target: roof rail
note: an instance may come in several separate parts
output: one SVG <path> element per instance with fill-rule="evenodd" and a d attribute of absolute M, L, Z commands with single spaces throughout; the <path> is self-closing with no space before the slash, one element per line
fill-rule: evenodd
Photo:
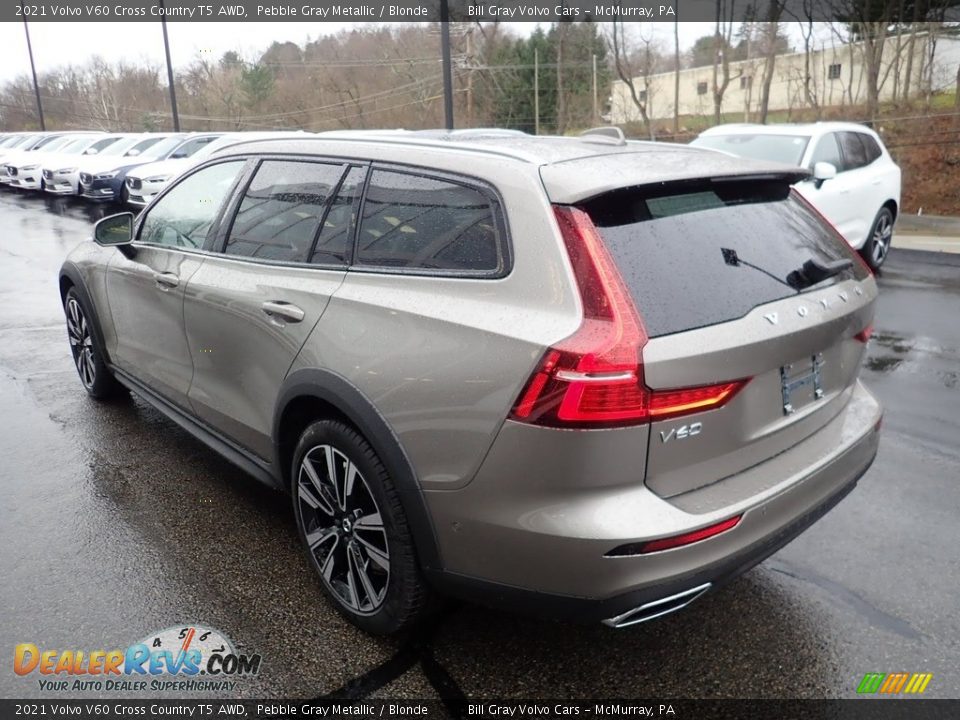
<path fill-rule="evenodd" d="M 412 131 L 413 135 L 446 139 L 453 139 L 464 140 L 509 137 L 523 137 L 529 135 L 521 130 L 498 128 L 482 128 L 470 128 L 447 130 L 449 129 L 428 129 Z"/>
<path fill-rule="evenodd" d="M 626 140 L 624 133 L 619 127 L 613 126 L 604 126 L 589 129 L 581 133 L 579 137 L 585 142 L 625 146 Z"/>

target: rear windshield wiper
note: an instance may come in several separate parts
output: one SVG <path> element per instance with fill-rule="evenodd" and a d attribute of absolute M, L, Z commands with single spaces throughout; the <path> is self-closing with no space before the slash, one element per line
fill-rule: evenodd
<path fill-rule="evenodd" d="M 804 289 L 815 285 L 852 267 L 853 262 L 849 259 L 842 259 L 826 262 L 813 258 L 806 260 L 801 267 L 789 272 L 785 280 L 763 268 L 740 258 L 736 250 L 728 248 L 721 248 L 724 261 L 727 265 L 749 267 L 763 273 L 775 281 L 799 292 Z"/>
<path fill-rule="evenodd" d="M 845 258 L 825 262 L 812 258 L 804 262 L 801 267 L 790 272 L 787 276 L 787 283 L 798 291 L 815 285 L 852 267 L 852 260 Z"/>
<path fill-rule="evenodd" d="M 736 250 L 729 248 L 721 248 L 721 252 L 725 263 L 733 267 L 744 266 L 754 269 L 766 275 L 777 282 L 792 289 L 799 290 L 798 288 L 767 270 L 759 266 L 744 260 L 739 257 Z"/>

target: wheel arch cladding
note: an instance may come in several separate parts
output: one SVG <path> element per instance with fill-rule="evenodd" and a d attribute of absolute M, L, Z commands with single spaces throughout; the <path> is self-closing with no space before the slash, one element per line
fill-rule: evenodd
<path fill-rule="evenodd" d="M 110 365 L 111 361 L 109 353 L 103 343 L 102 328 L 97 308 L 93 302 L 87 290 L 79 270 L 72 263 L 65 263 L 61 268 L 59 275 L 59 287 L 62 307 L 66 301 L 67 293 L 72 289 L 80 298 L 95 326 L 94 331 L 91 335 L 99 353 L 106 363 Z"/>
<path fill-rule="evenodd" d="M 337 419 L 352 425 L 370 444 L 386 468 L 398 493 L 413 536 L 420 566 L 426 571 L 441 569 L 440 553 L 432 523 L 414 468 L 395 433 L 370 400 L 358 389 L 341 376 L 328 370 L 302 369 L 290 374 L 282 385 L 275 408 L 273 422 L 273 462 L 282 485 L 289 491 L 292 481 L 290 474 L 294 450 L 301 434 L 310 423 L 319 419 Z"/>

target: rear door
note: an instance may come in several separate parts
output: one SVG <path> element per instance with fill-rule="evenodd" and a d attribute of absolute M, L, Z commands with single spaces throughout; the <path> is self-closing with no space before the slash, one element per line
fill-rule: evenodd
<path fill-rule="evenodd" d="M 783 452 L 820 429 L 845 407 L 856 381 L 865 345 L 854 337 L 871 322 L 875 284 L 849 248 L 783 181 L 716 180 L 666 184 L 647 190 L 629 189 L 606 194 L 585 205 L 615 261 L 642 317 L 649 339 L 642 351 L 645 384 L 654 389 L 685 388 L 745 379 L 743 387 L 721 408 L 652 423 L 645 484 L 666 498 L 727 478 Z M 820 278 L 809 262 L 847 264 L 838 274 Z"/>
<path fill-rule="evenodd" d="M 879 207 L 875 200 L 877 189 L 873 182 L 876 178 L 870 166 L 877 157 L 871 155 L 867 146 L 863 141 L 864 133 L 845 131 L 838 134 L 844 161 L 843 176 L 850 189 L 848 196 L 849 204 L 853 211 L 849 229 L 843 233 L 853 247 L 862 247 L 872 226 L 875 215 Z"/>
<path fill-rule="evenodd" d="M 326 307 L 331 296 L 343 281 L 352 248 L 355 205 L 367 168 L 339 161 L 265 159 L 258 163 L 246 188 L 236 201 L 218 243 L 187 285 L 184 318 L 195 370 L 188 397 L 198 416 L 219 431 L 266 460 L 272 454 L 271 428 L 276 397 L 293 361 Z"/>

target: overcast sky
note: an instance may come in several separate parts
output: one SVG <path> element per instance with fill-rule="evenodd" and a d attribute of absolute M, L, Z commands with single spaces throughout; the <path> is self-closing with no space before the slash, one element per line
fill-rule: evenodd
<path fill-rule="evenodd" d="M 39 22 L 30 24 L 30 34 L 38 73 L 69 63 L 82 64 L 96 53 L 110 61 L 122 59 L 137 60 L 144 59 L 159 63 L 164 62 L 161 26 L 159 22 L 114 22 L 104 23 Z M 256 22 L 215 23 L 211 22 L 169 22 L 168 27 L 172 58 L 175 67 L 186 65 L 199 53 L 211 53 L 217 59 L 227 50 L 237 50 L 243 56 L 254 56 L 268 47 L 272 41 L 292 41 L 302 46 L 308 40 L 355 25 L 351 23 Z M 14 22 L 0 23 L 0 46 L 3 50 L 3 61 L 0 65 L 0 82 L 30 72 L 23 24 Z M 698 37 L 713 32 L 712 23 L 680 23 L 680 46 L 686 50 Z M 673 22 L 646 24 L 650 31 L 661 37 L 667 48 L 673 47 Z M 516 34 L 529 34 L 536 25 L 532 23 L 504 23 Z"/>

